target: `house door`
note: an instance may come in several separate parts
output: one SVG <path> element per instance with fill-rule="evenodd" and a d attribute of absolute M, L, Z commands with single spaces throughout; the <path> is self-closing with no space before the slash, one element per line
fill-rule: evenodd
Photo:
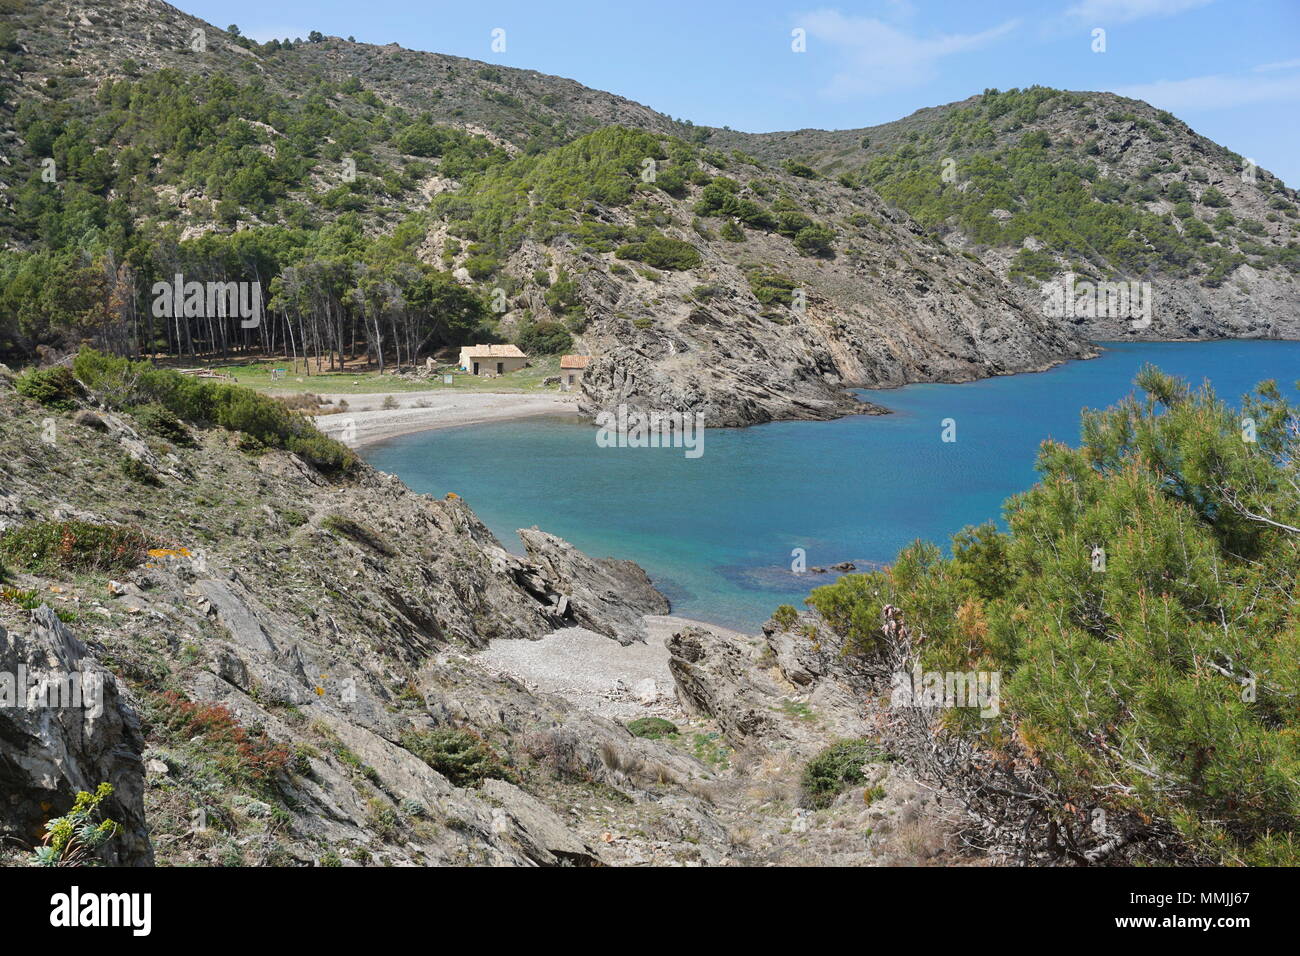
<path fill-rule="evenodd" d="M 479 374 L 479 362 L 473 362 L 472 374 L 476 376 Z"/>
<path fill-rule="evenodd" d="M 503 374 L 503 370 L 504 366 L 502 362 L 498 362 L 496 365 L 497 376 Z"/>

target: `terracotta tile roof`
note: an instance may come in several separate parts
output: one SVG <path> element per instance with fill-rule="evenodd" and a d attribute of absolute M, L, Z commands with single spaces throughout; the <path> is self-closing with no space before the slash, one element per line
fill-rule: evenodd
<path fill-rule="evenodd" d="M 583 355 L 563 355 L 559 364 L 561 369 L 585 369 L 591 361 L 592 357 Z"/>
<path fill-rule="evenodd" d="M 471 357 L 479 358 L 494 357 L 528 357 L 518 347 L 512 344 L 496 344 L 494 345 L 481 345 L 467 346 L 462 349 L 462 354 Z"/>

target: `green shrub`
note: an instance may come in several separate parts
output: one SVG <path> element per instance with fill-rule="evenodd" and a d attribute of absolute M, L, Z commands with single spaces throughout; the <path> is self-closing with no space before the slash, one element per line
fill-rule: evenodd
<path fill-rule="evenodd" d="M 14 383 L 16 391 L 23 396 L 33 399 L 48 407 L 66 410 L 74 407 L 78 399 L 84 396 L 84 390 L 70 369 L 61 366 L 47 369 L 30 369 L 18 376 Z"/>
<path fill-rule="evenodd" d="M 73 369 L 77 378 L 114 408 L 158 407 L 184 421 L 203 428 L 214 425 L 236 431 L 253 440 L 253 444 L 291 451 L 327 474 L 346 474 L 359 462 L 355 453 L 342 444 L 321 434 L 307 419 L 275 400 L 239 386 L 203 380 L 141 362 L 111 356 L 83 347 L 74 360 Z"/>
<path fill-rule="evenodd" d="M 346 537 L 387 557 L 394 557 L 398 553 L 379 534 L 372 529 L 346 516 L 332 514 L 321 520 L 322 527 L 341 536 Z"/>
<path fill-rule="evenodd" d="M 640 261 L 655 268 L 667 270 L 688 270 L 697 267 L 702 260 L 699 251 L 689 243 L 668 237 L 658 233 L 652 233 L 643 240 L 625 244 L 615 251 L 615 256 L 620 259 Z"/>
<path fill-rule="evenodd" d="M 96 851 L 121 831 L 120 824 L 102 815 L 101 804 L 114 793 L 112 785 L 102 782 L 93 794 L 83 791 L 77 793 L 73 806 L 68 813 L 47 822 L 42 845 L 36 848 L 33 859 L 38 866 L 73 866 L 94 865 Z"/>
<path fill-rule="evenodd" d="M 789 630 L 798 621 L 798 612 L 794 607 L 788 604 L 784 604 L 777 607 L 772 616 L 773 621 L 783 630 Z"/>
<path fill-rule="evenodd" d="M 161 484 L 160 480 L 148 465 L 136 458 L 128 456 L 122 459 L 121 470 L 124 476 L 130 480 L 137 483 L 156 487 Z"/>
<path fill-rule="evenodd" d="M 59 572 L 95 571 L 104 572 L 129 570 L 143 563 L 150 549 L 157 545 L 157 540 L 132 529 L 117 526 L 96 524 L 78 520 L 61 521 L 38 521 L 12 528 L 0 535 L 0 552 L 10 563 L 31 573 L 48 574 Z"/>
<path fill-rule="evenodd" d="M 518 336 L 517 343 L 523 351 L 530 354 L 549 355 L 565 353 L 572 347 L 573 339 L 567 329 L 559 323 L 548 321 L 531 322 L 523 328 Z"/>
<path fill-rule="evenodd" d="M 628 731 L 636 737 L 651 739 L 658 739 L 678 733 L 678 728 L 668 720 L 657 717 L 646 717 L 632 720 L 626 724 Z"/>
<path fill-rule="evenodd" d="M 145 429 L 177 445 L 185 446 L 194 445 L 193 436 L 183 422 L 162 405 L 155 403 L 132 410 L 134 415 Z"/>
<path fill-rule="evenodd" d="M 949 559 L 932 543 L 905 548 L 888 571 L 848 577 L 815 591 L 808 601 L 849 641 L 850 652 L 874 653 L 883 644 L 882 611 L 887 603 L 920 640 L 918 665 L 926 672 L 1001 673 L 999 712 L 991 718 L 972 707 L 948 709 L 932 746 L 975 747 L 1003 767 L 1019 766 L 1017 786 L 1038 793 L 1046 818 L 1026 803 L 1020 818 L 998 818 L 1013 832 L 1038 832 L 1035 853 L 1078 821 L 1065 807 L 1104 810 L 1110 835 L 1135 834 L 1131 852 L 1160 859 L 1246 863 L 1300 861 L 1296 833 L 1300 812 L 1300 618 L 1293 592 L 1300 567 L 1300 502 L 1296 495 L 1300 413 L 1270 381 L 1243 398 L 1238 408 L 1147 366 L 1136 380 L 1141 391 L 1106 410 L 1084 412 L 1080 448 L 1047 441 L 1038 455 L 1039 483 L 1005 503 L 1006 532 L 989 525 L 960 534 Z"/>
<path fill-rule="evenodd" d="M 448 729 L 438 729 L 429 731 L 406 731 L 400 738 L 400 745 L 419 758 L 458 787 L 478 786 L 484 779 L 493 778 L 514 781 L 516 776 L 484 739 L 470 730 Z"/>
<path fill-rule="evenodd" d="M 835 232 L 825 225 L 813 224 L 800 230 L 793 240 L 795 246 L 803 255 L 821 257 L 828 257 L 833 256 Z"/>
<path fill-rule="evenodd" d="M 836 742 L 822 751 L 808 762 L 802 774 L 801 785 L 805 801 L 811 807 L 821 809 L 829 806 L 840 793 L 864 782 L 863 768 L 866 764 L 879 762 L 884 756 L 877 746 L 863 739 L 851 739 Z"/>

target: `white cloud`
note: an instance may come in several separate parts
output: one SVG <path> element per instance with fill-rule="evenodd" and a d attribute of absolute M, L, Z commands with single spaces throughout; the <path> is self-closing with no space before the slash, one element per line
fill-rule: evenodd
<path fill-rule="evenodd" d="M 837 10 L 823 9 L 798 16 L 794 25 L 805 28 L 810 38 L 842 52 L 847 61 L 846 66 L 835 74 L 824 92 L 832 97 L 849 97 L 920 85 L 935 77 L 937 63 L 943 58 L 987 45 L 1015 29 L 1019 21 L 1013 20 L 979 33 L 942 35 L 926 38 L 911 35 L 878 19 L 846 16 Z M 813 55 L 815 47 L 810 44 L 809 55 Z"/>
<path fill-rule="evenodd" d="M 1300 58 L 1264 64 L 1254 67 L 1254 72 L 1267 72 L 1300 68 Z"/>
<path fill-rule="evenodd" d="M 1130 22 L 1144 18 L 1170 16 L 1208 5 L 1214 0 L 1083 0 L 1066 10 L 1066 17 L 1101 25 Z"/>
<path fill-rule="evenodd" d="M 1300 102 L 1300 73 L 1291 76 L 1230 75 L 1222 74 L 1125 86 L 1113 90 L 1120 95 L 1144 100 L 1156 106 L 1176 113 L 1223 109 L 1268 102 Z"/>

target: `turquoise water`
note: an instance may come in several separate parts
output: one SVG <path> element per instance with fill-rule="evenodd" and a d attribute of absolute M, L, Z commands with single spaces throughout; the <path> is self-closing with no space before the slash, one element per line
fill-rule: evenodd
<path fill-rule="evenodd" d="M 1081 407 L 1105 407 L 1132 390 L 1132 378 L 1146 361 L 1198 384 L 1208 377 L 1220 395 L 1234 401 L 1259 381 L 1274 377 L 1289 390 L 1300 374 L 1300 342 L 1111 344 L 1100 358 L 1043 372 L 957 385 L 918 385 L 863 394 L 895 412 L 886 416 L 854 416 L 831 422 L 781 422 L 743 429 L 708 429 L 702 457 L 687 460 L 681 449 L 601 449 L 592 426 L 566 420 L 540 419 L 412 434 L 369 448 L 365 457 L 421 493 L 460 493 L 508 548 L 519 550 L 516 528 L 538 525 L 594 555 L 629 558 L 643 565 L 680 615 L 747 629 L 757 628 L 780 603 L 800 603 L 811 587 L 834 580 L 834 574 L 793 574 L 791 549 L 804 548 L 809 568 L 845 561 L 888 563 L 902 546 L 919 537 L 946 544 L 953 531 L 998 516 L 1003 499 L 1033 484 L 1036 448 L 1046 437 L 1077 443 Z M 957 441 L 941 442 L 942 420 L 955 419 Z"/>

